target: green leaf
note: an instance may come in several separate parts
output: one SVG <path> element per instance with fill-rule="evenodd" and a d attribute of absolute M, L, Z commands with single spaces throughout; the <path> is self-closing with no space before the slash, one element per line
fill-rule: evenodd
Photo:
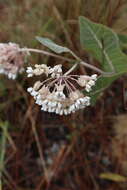
<path fill-rule="evenodd" d="M 119 39 L 120 41 L 120 45 L 122 49 L 123 50 L 127 50 L 127 35 L 123 34 L 118 34 Z"/>
<path fill-rule="evenodd" d="M 118 34 L 119 40 L 123 43 L 127 44 L 127 35 L 123 34 Z"/>
<path fill-rule="evenodd" d="M 60 54 L 61 53 L 66 52 L 70 52 L 70 50 L 66 47 L 65 47 L 58 45 L 51 40 L 47 38 L 37 37 L 35 38 L 42 44 L 50 49 L 56 53 Z"/>
<path fill-rule="evenodd" d="M 94 23 L 86 18 L 85 17 L 81 17 L 79 18 L 80 30 L 80 40 L 83 47 L 83 48 L 89 52 L 91 56 L 93 56 L 96 60 L 100 62 L 102 70 L 108 72 L 112 72 L 114 68 L 115 72 L 115 75 L 111 77 L 101 77 L 97 80 L 96 85 L 93 89 L 91 93 L 90 93 L 92 97 L 92 101 L 94 104 L 97 98 L 103 90 L 109 86 L 112 82 L 122 75 L 122 74 L 127 73 L 127 57 L 122 51 L 120 48 L 119 39 L 116 33 L 114 32 L 109 28 L 101 24 Z"/>
<path fill-rule="evenodd" d="M 100 178 L 113 181 L 116 182 L 127 182 L 127 178 L 118 174 L 108 172 L 106 173 L 102 173 L 100 174 Z"/>

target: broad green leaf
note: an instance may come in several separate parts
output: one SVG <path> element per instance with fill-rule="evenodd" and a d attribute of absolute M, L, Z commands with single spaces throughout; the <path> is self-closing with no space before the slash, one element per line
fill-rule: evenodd
<path fill-rule="evenodd" d="M 123 34 L 118 34 L 119 39 L 122 43 L 127 44 L 127 35 Z"/>
<path fill-rule="evenodd" d="M 127 35 L 123 34 L 118 34 L 118 35 L 120 42 L 120 43 L 122 50 L 127 50 Z"/>
<path fill-rule="evenodd" d="M 96 24 L 84 17 L 80 17 L 79 19 L 80 29 L 80 40 L 83 47 L 86 50 L 97 60 L 100 62 L 102 70 L 108 72 L 112 72 L 113 67 L 115 71 L 115 75 L 111 77 L 100 77 L 97 81 L 95 86 L 90 94 L 92 95 L 92 100 L 94 104 L 101 91 L 106 88 L 115 80 L 122 75 L 122 74 L 127 73 L 127 57 L 122 51 L 120 48 L 119 39 L 116 33 L 114 32 L 109 28 L 101 24 Z"/>
<path fill-rule="evenodd" d="M 102 173 L 100 174 L 100 178 L 113 181 L 116 182 L 127 182 L 127 178 L 118 174 L 112 173 L 108 172 L 110 173 Z"/>
<path fill-rule="evenodd" d="M 56 44 L 51 40 L 47 38 L 40 37 L 36 37 L 37 40 L 42 44 L 50 49 L 56 53 L 60 54 L 61 53 L 66 52 L 70 52 L 70 50 L 66 47 L 61 46 Z"/>

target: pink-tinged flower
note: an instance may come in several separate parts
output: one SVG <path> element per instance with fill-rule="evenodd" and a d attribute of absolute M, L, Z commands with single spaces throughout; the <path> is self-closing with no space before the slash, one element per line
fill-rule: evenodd
<path fill-rule="evenodd" d="M 0 43 L 0 73 L 2 73 L 8 76 L 8 78 L 13 79 L 15 79 L 19 71 L 20 74 L 24 69 L 23 67 L 26 54 L 26 53 L 20 51 L 20 48 L 18 44 L 13 43 L 9 42 L 10 43 Z"/>
<path fill-rule="evenodd" d="M 89 92 L 94 84 L 95 86 L 95 82 L 97 78 L 97 75 L 88 76 L 86 75 L 79 76 L 77 75 L 65 75 L 63 74 L 61 65 L 57 65 L 52 68 L 51 68 L 43 64 L 41 69 L 41 65 L 37 68 L 39 68 L 38 74 L 36 75 L 46 74 L 46 76 L 50 76 L 50 77 L 42 82 L 38 81 L 34 84 L 34 86 L 27 89 L 29 93 L 33 96 L 36 101 L 37 104 L 41 106 L 41 110 L 55 113 L 61 115 L 67 115 L 71 113 L 73 113 L 77 110 L 85 108 L 85 107 L 90 105 L 90 97 L 88 96 L 84 96 L 84 94 L 76 87 L 79 86 L 84 87 L 87 92 L 88 90 L 88 85 L 89 87 Z M 35 71 L 37 67 L 36 65 L 35 68 L 33 68 L 27 67 L 28 78 L 30 73 L 32 75 L 35 75 Z M 28 72 L 29 69 L 30 72 Z"/>

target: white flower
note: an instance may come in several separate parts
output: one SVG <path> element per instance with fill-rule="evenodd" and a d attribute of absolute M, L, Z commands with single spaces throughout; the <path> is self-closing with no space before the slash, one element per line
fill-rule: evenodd
<path fill-rule="evenodd" d="M 32 96 L 36 97 L 38 95 L 38 91 L 37 93 L 34 89 L 31 93 Z"/>
<path fill-rule="evenodd" d="M 28 75 L 26 76 L 31 77 L 34 75 L 38 76 L 44 73 L 45 74 L 48 76 L 50 67 L 46 66 L 48 65 L 42 64 L 40 65 L 36 64 L 34 69 L 31 67 L 27 67 L 26 73 L 27 71 Z"/>
<path fill-rule="evenodd" d="M 61 110 L 62 109 L 56 108 L 56 112 L 55 110 L 56 114 L 60 114 Z"/>
<path fill-rule="evenodd" d="M 34 90 L 32 89 L 34 88 L 30 87 L 26 89 L 28 90 L 27 91 L 30 93 Z"/>
<path fill-rule="evenodd" d="M 13 79 L 14 80 L 17 76 L 18 72 L 19 74 L 23 69 L 24 62 L 26 54 L 25 52 L 21 52 L 20 50 L 21 50 L 18 44 L 13 43 L 9 42 L 10 43 L 0 43 L 0 72 L 1 74 L 5 74 L 9 79 Z"/>
<path fill-rule="evenodd" d="M 95 81 L 94 80 L 90 80 L 87 84 L 91 86 L 95 85 Z"/>
<path fill-rule="evenodd" d="M 85 87 L 85 90 L 88 92 L 90 92 L 92 88 L 91 87 L 95 85 L 95 81 L 97 80 L 97 76 L 98 75 L 94 74 L 90 76 L 85 75 L 81 75 L 78 79 L 77 83 L 82 87 Z"/>
<path fill-rule="evenodd" d="M 82 87 L 84 87 L 87 83 L 88 79 L 89 81 L 88 75 L 86 78 L 86 75 L 83 75 L 79 77 L 77 83 L 78 81 L 78 84 Z"/>
<path fill-rule="evenodd" d="M 39 89 L 41 87 L 42 83 L 39 81 L 37 81 L 37 83 L 36 81 L 33 87 L 33 88 L 35 91 Z"/>
<path fill-rule="evenodd" d="M 61 76 L 62 72 L 62 65 L 57 65 L 52 68 L 51 67 L 49 72 L 50 72 L 52 78 L 59 78 Z"/>
<path fill-rule="evenodd" d="M 62 105 L 59 101 L 58 103 L 58 107 L 59 109 L 62 108 Z"/>
<path fill-rule="evenodd" d="M 68 113 L 67 109 L 64 109 L 63 111 L 66 116 Z"/>
<path fill-rule="evenodd" d="M 4 73 L 4 69 L 2 68 L 0 68 L 0 74 L 3 73 Z"/>
<path fill-rule="evenodd" d="M 61 99 L 61 100 L 66 98 L 65 94 L 62 92 L 57 91 L 57 92 L 54 93 L 54 98 L 57 99 Z"/>
<path fill-rule="evenodd" d="M 39 105 L 42 105 L 43 102 L 41 100 L 37 99 L 35 103 Z"/>
<path fill-rule="evenodd" d="M 9 74 L 5 74 L 7 75 L 9 79 L 13 79 L 14 80 L 15 79 L 17 75 L 16 74 L 8 73 Z"/>
<path fill-rule="evenodd" d="M 32 74 L 32 72 L 37 75 L 39 75 L 43 73 L 43 72 L 47 73 L 47 77 L 49 73 L 52 74 L 50 78 L 43 81 L 44 82 L 38 81 L 36 82 L 33 87 L 28 88 L 27 91 L 34 97 L 36 104 L 40 105 L 41 106 L 41 110 L 46 111 L 50 113 L 55 113 L 61 115 L 67 115 L 73 113 L 78 110 L 86 107 L 90 105 L 90 97 L 84 95 L 80 90 L 79 91 L 75 85 L 76 81 L 81 87 L 85 87 L 85 89 L 88 93 L 91 89 L 93 85 L 94 86 L 97 79 L 97 75 L 96 74 L 91 76 L 83 75 L 84 76 L 71 75 L 67 75 L 67 76 L 62 74 L 62 65 L 57 65 L 52 68 L 50 68 L 45 65 L 35 65 L 35 69 L 28 68 L 27 74 Z"/>
<path fill-rule="evenodd" d="M 27 68 L 26 72 L 29 73 L 33 73 L 33 71 L 32 67 L 27 67 Z"/>
<path fill-rule="evenodd" d="M 28 72 L 27 77 L 32 77 L 33 75 L 33 71 L 32 67 L 27 67 L 26 73 L 27 71 L 27 74 Z"/>
<path fill-rule="evenodd" d="M 91 91 L 91 85 L 87 84 L 85 88 L 86 91 L 89 92 Z"/>
<path fill-rule="evenodd" d="M 97 74 L 94 74 L 90 77 L 95 81 L 97 80 Z"/>

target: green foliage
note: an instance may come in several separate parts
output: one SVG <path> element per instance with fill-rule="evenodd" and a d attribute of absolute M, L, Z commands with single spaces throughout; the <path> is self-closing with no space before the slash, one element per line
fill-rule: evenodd
<path fill-rule="evenodd" d="M 42 44 L 50 49 L 56 53 L 60 54 L 61 53 L 66 52 L 70 52 L 70 50 L 68 48 L 58 45 L 51 40 L 47 38 L 37 37 L 35 38 Z"/>
<path fill-rule="evenodd" d="M 127 57 L 122 51 L 120 48 L 119 39 L 116 33 L 114 32 L 109 28 L 103 25 L 94 23 L 86 18 L 85 17 L 81 17 L 79 18 L 80 28 L 80 40 L 82 45 L 84 49 L 88 51 L 88 53 L 96 59 L 100 63 L 101 67 L 101 69 L 107 72 L 112 72 L 114 69 L 114 73 L 113 76 L 109 77 L 100 76 L 98 80 L 95 87 L 94 87 L 92 92 L 91 92 L 93 103 L 95 102 L 97 98 L 101 91 L 108 87 L 113 81 L 123 74 L 127 72 Z"/>
<path fill-rule="evenodd" d="M 120 38 L 121 43 L 123 43 L 127 36 L 119 35 L 119 38 L 118 37 L 116 33 L 114 31 L 107 27 L 101 24 L 96 24 L 84 17 L 79 17 L 80 33 L 80 41 L 83 48 L 93 57 L 99 62 L 102 70 L 108 73 L 112 73 L 111 75 L 107 76 L 100 76 L 97 81 L 96 85 L 90 93 L 90 94 L 92 98 L 92 102 L 93 104 L 96 102 L 97 98 L 104 89 L 108 87 L 111 83 L 123 74 L 127 72 L 127 56 L 123 53 L 121 49 L 121 45 L 119 41 L 119 39 Z M 75 57 L 73 52 L 66 47 L 65 47 L 58 45 L 48 38 L 36 37 L 36 38 L 39 42 L 53 51 L 59 54 L 64 52 L 68 52 L 71 53 L 76 59 L 79 57 Z M 77 61 L 80 61 L 80 57 L 79 60 Z"/>
<path fill-rule="evenodd" d="M 120 41 L 120 45 L 123 51 L 126 51 L 127 49 L 127 35 L 123 34 L 118 34 L 119 39 Z"/>
<path fill-rule="evenodd" d="M 1 99 L 0 112 L 0 118 L 4 121 L 7 119 L 11 125 L 9 132 L 5 122 L 0 123 L 1 136 L 0 139 L 0 164 L 2 166 L 2 180 L 3 188 L 0 181 L 0 188 L 3 189 L 25 190 L 46 189 L 46 180 L 44 171 L 41 172 L 42 176 L 40 176 L 41 167 L 41 156 L 38 155 L 38 150 L 35 145 L 35 141 L 31 129 L 31 125 L 36 123 L 39 137 L 39 142 L 42 148 L 43 153 L 50 151 L 50 145 L 54 144 L 54 139 L 59 137 L 58 143 L 60 149 L 58 153 L 62 153 L 63 158 L 65 158 L 65 166 L 60 172 L 69 175 L 57 175 L 58 172 L 54 172 L 54 168 L 57 163 L 57 169 L 61 168 L 60 154 L 55 153 L 56 159 L 53 160 L 52 167 L 48 166 L 48 170 L 47 174 L 55 174 L 55 181 L 53 181 L 54 177 L 51 180 L 51 185 L 47 183 L 50 190 L 58 187 L 57 181 L 61 181 L 63 185 L 57 188 L 63 189 L 68 183 L 68 188 L 73 185 L 75 189 L 84 189 L 91 190 L 91 186 L 95 189 L 110 189 L 114 190 L 119 189 L 127 189 L 126 185 L 123 187 L 116 186 L 115 182 L 125 181 L 124 176 L 120 177 L 114 172 L 118 171 L 118 164 L 116 164 L 114 156 L 112 158 L 111 167 L 113 173 L 102 173 L 99 180 L 96 178 L 98 174 L 98 168 L 100 168 L 100 163 L 98 160 L 103 161 L 103 154 L 94 154 L 94 158 L 97 167 L 89 166 L 89 161 L 86 156 L 86 151 L 89 152 L 89 148 L 95 147 L 95 151 L 106 152 L 107 158 L 111 158 L 110 150 L 111 143 L 104 138 L 104 134 L 111 136 L 112 131 L 104 125 L 116 112 L 112 103 L 110 109 L 106 107 L 104 113 L 102 103 L 97 110 L 98 114 L 93 118 L 90 112 L 80 112 L 68 117 L 66 120 L 62 117 L 57 117 L 51 114 L 51 116 L 39 111 L 38 106 L 34 106 L 32 100 L 26 91 L 27 87 L 31 86 L 33 79 L 27 79 L 24 75 L 19 77 L 17 81 L 11 81 L 2 75 L 0 77 L 0 95 Z M 27 0 L 29 1 L 21 0 L 1 0 L 0 3 L 1 12 L 0 17 L 0 28 L 1 42 L 8 42 L 10 41 L 18 43 L 23 47 L 40 48 L 41 45 L 33 38 L 36 36 L 46 36 L 58 42 L 58 44 L 63 44 L 71 49 L 80 56 L 85 55 L 84 50 L 81 50 L 78 40 L 79 36 L 77 24 L 77 19 L 79 15 L 85 16 L 94 21 L 108 26 L 119 33 L 120 46 L 123 50 L 127 50 L 127 37 L 120 34 L 122 33 L 127 34 L 126 20 L 127 20 L 127 0 L 72 0 L 54 0 Z M 97 85 L 91 94 L 94 99 L 109 85 L 119 76 L 114 77 L 102 77 L 97 81 Z M 43 58 L 39 55 L 31 54 L 30 64 L 46 63 L 55 65 L 59 63 L 59 60 L 50 58 L 45 56 Z M 13 147 L 8 143 L 9 135 L 12 136 L 17 148 L 16 153 L 13 154 Z M 61 131 L 52 128 L 55 122 L 56 124 L 55 128 L 59 125 L 65 125 L 67 130 Z M 72 169 L 68 163 L 68 160 L 76 160 L 73 170 L 74 175 L 71 175 Z M 64 135 L 68 134 L 69 138 L 66 145 L 60 143 Z M 77 139 L 75 131 L 72 126 L 73 124 L 77 126 L 79 133 Z M 107 71 L 113 71 L 107 63 L 103 69 Z M 109 165 L 103 163 L 103 171 L 108 171 Z M 112 183 L 106 183 L 105 187 L 102 179 L 108 180 L 112 180 Z M 121 107 L 116 104 L 117 113 L 121 113 Z M 121 151 L 126 153 L 126 145 L 121 147 Z M 71 66 L 65 62 L 63 62 L 65 69 Z M 124 155 L 120 158 L 120 163 L 124 164 Z M 115 97 L 113 103 L 122 99 L 119 97 Z M 99 60 L 101 68 L 104 66 L 103 61 Z M 80 177 L 80 171 L 82 167 L 82 177 Z M 121 171 L 121 176 L 126 169 L 124 166 L 124 171 Z M 83 44 L 86 51 L 87 45 Z M 93 58 L 93 53 L 88 51 Z M 100 122 L 99 117 L 103 115 Z M 126 85 L 126 78 L 123 83 Z M 104 58 L 103 51 L 102 52 L 102 58 Z M 116 60 L 121 57 L 116 56 Z M 81 124 L 83 128 L 79 130 Z M 98 142 L 100 146 L 96 148 Z M 34 168 L 31 163 L 35 163 Z M 104 127 L 104 133 L 101 131 Z M 108 143 L 105 147 L 105 141 Z M 7 155 L 5 153 L 6 149 L 7 147 Z M 5 172 L 8 172 L 8 178 Z M 126 57 L 124 62 L 126 65 Z M 81 164 L 81 159 L 84 162 Z M 51 157 L 53 155 L 47 154 Z M 89 36 L 83 36 L 87 38 Z M 42 141 L 42 136 L 44 136 Z M 44 146 L 48 144 L 49 146 Z M 118 148 L 118 153 L 120 152 Z"/>

